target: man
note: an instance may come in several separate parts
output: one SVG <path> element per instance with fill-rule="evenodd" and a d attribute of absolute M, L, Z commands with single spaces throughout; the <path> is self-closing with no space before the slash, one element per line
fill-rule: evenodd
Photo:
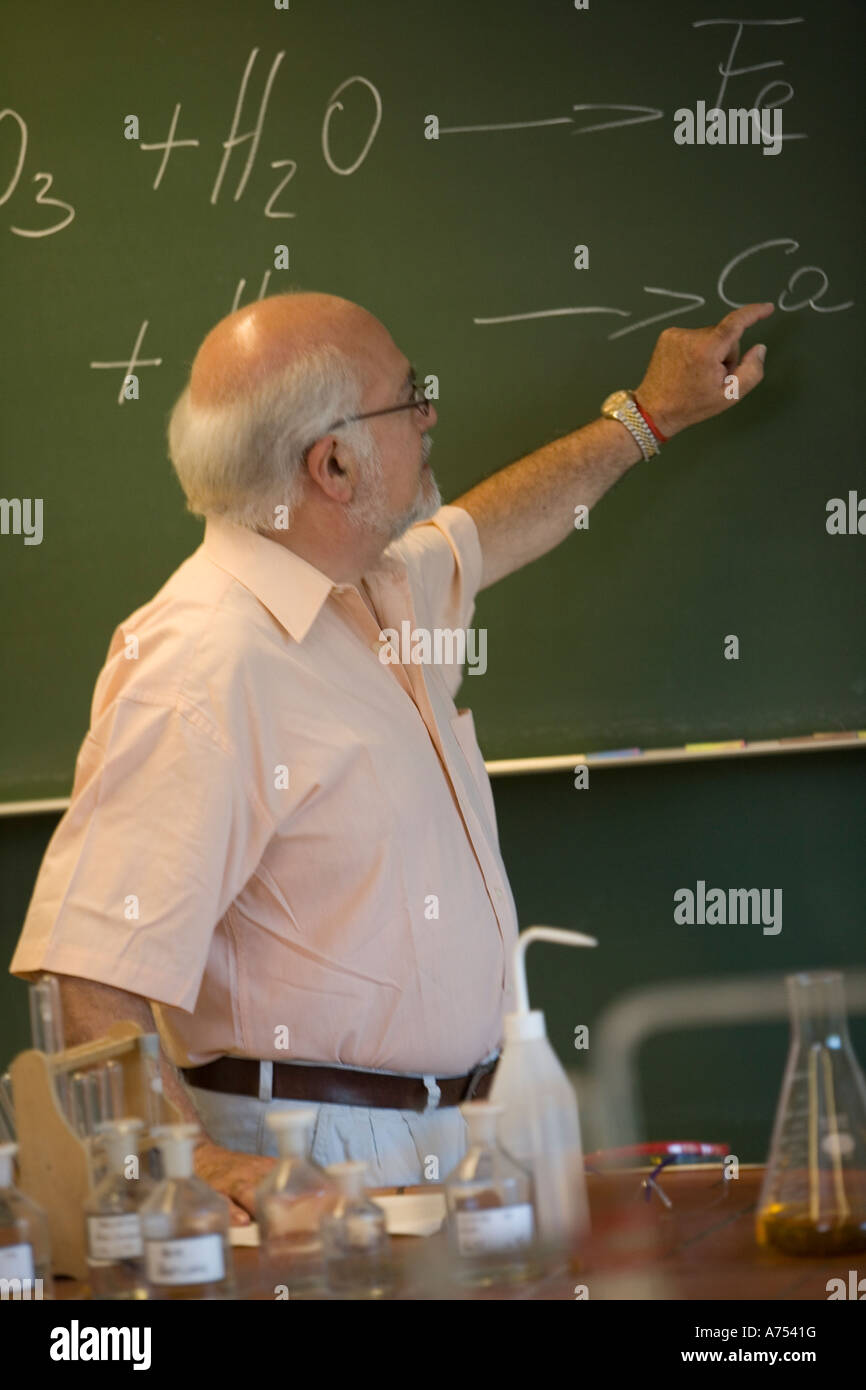
<path fill-rule="evenodd" d="M 185 1117 L 204 1122 L 196 1170 L 232 1202 L 233 1221 L 247 1221 L 256 1182 L 272 1167 L 263 1117 L 272 1106 L 313 1106 L 315 1160 L 365 1157 L 377 1186 L 445 1175 L 465 1149 L 459 1101 L 486 1094 L 511 998 L 511 957 L 518 921 L 499 850 L 492 795 L 468 711 L 454 708 L 460 665 L 385 660 L 384 631 L 452 632 L 469 627 L 477 592 L 549 551 L 573 531 L 575 504 L 591 506 L 658 441 L 729 407 L 724 380 L 736 371 L 741 399 L 762 379 L 764 348 L 757 344 L 739 360 L 739 338 L 773 306 L 746 305 L 710 329 L 664 331 L 633 400 L 616 399 L 605 417 L 530 454 L 443 506 L 427 460 L 437 411 L 417 389 L 412 367 L 380 322 L 360 306 L 325 294 L 293 293 L 265 299 L 222 320 L 204 340 L 169 425 L 170 453 L 191 511 L 207 518 L 203 545 L 115 633 L 94 693 L 91 727 L 80 750 L 71 802 L 47 849 L 11 969 L 21 976 L 45 969 L 61 975 L 68 1045 L 101 1034 L 115 1020 L 131 1018 L 162 1037 L 166 1091 Z"/>

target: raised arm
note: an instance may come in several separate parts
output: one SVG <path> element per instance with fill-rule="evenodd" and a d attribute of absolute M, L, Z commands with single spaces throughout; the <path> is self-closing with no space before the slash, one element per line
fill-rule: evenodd
<path fill-rule="evenodd" d="M 493 474 L 453 502 L 468 512 L 476 523 L 483 557 L 482 589 L 543 555 L 563 541 L 574 529 L 574 507 L 580 503 L 591 508 L 643 455 L 626 427 L 614 419 L 600 418 L 586 426 L 556 440 Z M 667 439 L 692 425 L 729 409 L 735 398 L 725 394 L 725 378 L 736 372 L 738 400 L 750 393 L 763 377 L 764 344 L 755 344 L 740 360 L 739 343 L 745 330 L 774 311 L 771 303 L 746 305 L 731 312 L 715 326 L 692 330 L 670 327 L 660 334 L 642 382 L 635 392 L 639 401 Z"/>

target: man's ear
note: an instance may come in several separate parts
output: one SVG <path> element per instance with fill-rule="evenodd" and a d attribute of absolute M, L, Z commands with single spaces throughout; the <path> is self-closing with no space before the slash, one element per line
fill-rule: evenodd
<path fill-rule="evenodd" d="M 340 462 L 336 443 L 329 451 L 327 458 L 327 466 L 332 476 L 339 477 L 345 475 L 345 471 Z"/>
<path fill-rule="evenodd" d="M 342 447 L 339 441 L 331 434 L 316 441 L 307 451 L 305 460 L 308 473 L 312 483 L 317 486 L 331 499 L 342 502 L 350 500 L 354 490 L 353 470 L 345 465 L 346 461 L 342 456 Z"/>

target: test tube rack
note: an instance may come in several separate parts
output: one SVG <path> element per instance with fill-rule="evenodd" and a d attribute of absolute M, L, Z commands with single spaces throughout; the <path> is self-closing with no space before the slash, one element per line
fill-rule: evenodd
<path fill-rule="evenodd" d="M 82 1280 L 87 1277 L 85 1229 L 82 1207 L 94 1184 L 94 1158 L 91 1141 L 80 1136 L 71 1125 L 58 1100 L 53 1078 L 115 1059 L 122 1065 L 126 1113 L 146 1120 L 152 1112 L 147 1090 L 149 1060 L 141 1043 L 146 1035 L 134 1022 L 118 1022 L 99 1038 L 50 1055 L 32 1048 L 17 1055 L 10 1067 L 18 1138 L 18 1186 L 22 1192 L 41 1207 L 47 1217 L 51 1240 L 53 1273 Z M 164 1096 L 159 1096 L 163 1124 L 183 1120 L 179 1110 Z M 146 1132 L 142 1149 L 142 1160 L 152 1141 Z"/>

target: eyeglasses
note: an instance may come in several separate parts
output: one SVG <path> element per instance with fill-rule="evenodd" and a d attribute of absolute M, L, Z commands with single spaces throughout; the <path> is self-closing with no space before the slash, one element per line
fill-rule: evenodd
<path fill-rule="evenodd" d="M 624 1184 L 637 1178 L 644 1202 L 650 1203 L 654 1194 L 668 1212 L 676 1205 L 662 1188 L 659 1179 L 666 1169 L 678 1168 L 689 1177 L 685 1184 L 676 1179 L 672 1182 L 679 1192 L 684 1191 L 700 1206 L 707 1207 L 715 1205 L 726 1198 L 732 1187 L 727 1166 L 729 1151 L 727 1144 L 679 1141 L 636 1145 L 630 1148 L 603 1151 L 587 1156 L 586 1171 L 597 1177 L 623 1180 Z M 652 1164 L 650 1173 L 622 1167 L 630 1161 L 638 1164 L 647 1160 Z M 683 1202 L 678 1194 L 677 1203 Z"/>
<path fill-rule="evenodd" d="M 326 434 L 342 426 L 362 420 L 414 408 L 424 418 L 428 418 L 430 411 L 430 402 L 423 394 L 418 387 L 415 387 L 411 401 L 383 409 L 354 415 L 342 418 L 332 424 L 322 433 Z"/>

